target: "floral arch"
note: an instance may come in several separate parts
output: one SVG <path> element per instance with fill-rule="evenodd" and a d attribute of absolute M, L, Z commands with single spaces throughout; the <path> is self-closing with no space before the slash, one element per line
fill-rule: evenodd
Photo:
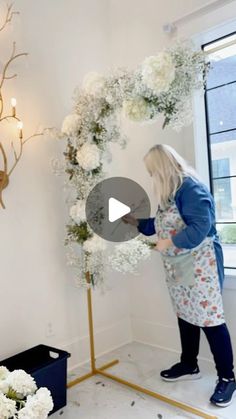
<path fill-rule="evenodd" d="M 68 185 L 71 189 L 70 216 L 67 228 L 66 244 L 68 248 L 68 263 L 76 269 L 77 284 L 81 287 L 88 287 L 85 274 L 88 270 L 91 275 L 91 285 L 100 287 L 103 282 L 103 265 L 107 259 L 113 268 L 125 272 L 135 270 L 135 265 L 140 260 L 150 256 L 150 246 L 143 240 L 139 238 L 116 245 L 112 255 L 104 257 L 106 249 L 106 241 L 94 234 L 86 221 L 85 210 L 85 202 L 90 191 L 105 175 L 103 167 L 104 161 L 111 159 L 109 152 L 109 143 L 117 143 L 124 149 L 126 144 L 126 139 L 121 130 L 119 116 L 122 111 L 126 117 L 135 122 L 144 122 L 155 121 L 160 115 L 164 118 L 163 129 L 167 126 L 178 130 L 192 122 L 192 108 L 191 104 L 193 91 L 203 87 L 205 81 L 208 65 L 202 52 L 194 51 L 193 46 L 186 43 L 180 43 L 153 56 L 148 57 L 133 71 L 120 69 L 105 76 L 90 72 L 86 77 L 81 88 L 76 89 L 74 96 L 74 107 L 72 113 L 66 116 L 63 122 L 60 137 L 67 138 L 67 144 L 65 152 L 65 170 L 68 177 Z"/>

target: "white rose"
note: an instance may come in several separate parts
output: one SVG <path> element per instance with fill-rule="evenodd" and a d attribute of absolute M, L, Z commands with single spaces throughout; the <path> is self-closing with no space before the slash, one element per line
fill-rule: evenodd
<path fill-rule="evenodd" d="M 124 101 L 123 105 L 123 109 L 126 116 L 131 120 L 137 122 L 142 122 L 142 121 L 150 119 L 151 115 L 151 110 L 146 100 L 141 97 L 138 97 Z"/>
<path fill-rule="evenodd" d="M 73 220 L 77 223 L 82 222 L 86 220 L 85 206 L 85 202 L 83 201 L 78 200 L 77 203 L 70 208 L 70 215 Z"/>
<path fill-rule="evenodd" d="M 89 171 L 96 169 L 100 164 L 100 153 L 99 149 L 95 144 L 91 144 L 85 143 L 77 152 L 76 158 L 79 164 L 84 170 Z"/>
<path fill-rule="evenodd" d="M 144 84 L 149 88 L 157 95 L 168 90 L 175 77 L 175 67 L 171 57 L 167 52 L 162 52 L 155 56 L 151 56 L 146 58 L 142 65 L 142 79 Z"/>
<path fill-rule="evenodd" d="M 74 136 L 77 134 L 81 124 L 81 120 L 78 114 L 70 114 L 66 116 L 63 122 L 61 130 L 63 134 L 70 136 Z"/>
<path fill-rule="evenodd" d="M 96 235 L 92 236 L 94 237 L 88 239 L 84 242 L 83 247 L 84 251 L 91 253 L 102 251 L 104 251 L 106 248 L 106 241 L 98 236 Z"/>
<path fill-rule="evenodd" d="M 95 72 L 89 72 L 85 77 L 83 83 L 83 88 L 85 91 L 85 92 L 94 96 L 103 96 L 105 91 L 105 85 L 106 81 L 105 77 Z"/>

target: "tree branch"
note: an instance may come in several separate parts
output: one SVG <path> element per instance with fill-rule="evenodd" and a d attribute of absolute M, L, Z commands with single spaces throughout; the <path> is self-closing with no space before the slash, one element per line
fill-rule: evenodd
<path fill-rule="evenodd" d="M 3 158 L 3 170 L 0 170 L 0 206 L 5 207 L 2 196 L 3 189 L 7 186 L 10 176 L 16 167 L 20 160 L 22 156 L 23 150 L 24 145 L 31 139 L 37 136 L 41 136 L 45 133 L 45 129 L 42 132 L 36 133 L 25 139 L 19 137 L 19 149 L 17 150 L 13 142 L 11 144 L 12 149 L 14 158 L 14 162 L 8 173 L 8 165 L 7 156 L 3 146 L 0 141 L 0 152 Z M 9 80 L 18 77 L 16 73 L 11 75 L 7 74 L 10 66 L 14 60 L 24 56 L 28 56 L 28 53 L 20 53 L 16 54 L 16 44 L 14 41 L 10 57 L 3 67 L 2 74 L 0 80 L 0 123 L 5 120 L 7 121 L 13 119 L 17 121 L 21 120 L 15 115 L 14 111 L 12 115 L 3 115 L 4 111 L 4 100 L 2 92 L 3 85 L 5 80 Z M 0 33 L 12 20 L 14 15 L 20 13 L 13 11 L 13 3 L 7 5 L 7 9 L 5 18 L 3 23 L 0 27 Z M 21 132 L 20 133 L 20 137 L 22 137 Z"/>
<path fill-rule="evenodd" d="M 11 10 L 13 9 L 13 3 L 12 3 L 8 5 L 7 4 L 7 9 L 5 19 L 1 27 L 0 26 L 0 31 L 3 31 L 6 26 L 12 21 L 13 16 L 19 14 L 19 12 Z"/>
<path fill-rule="evenodd" d="M 20 159 L 22 155 L 23 149 L 23 143 L 21 138 L 20 141 L 20 148 L 18 156 L 15 150 L 15 148 L 12 142 L 11 146 L 12 145 L 15 161 L 8 174 L 8 177 L 10 177 L 10 176 L 19 162 Z"/>
<path fill-rule="evenodd" d="M 7 175 L 9 178 L 12 173 L 17 165 L 18 164 L 23 152 L 23 148 L 26 143 L 33 138 L 44 135 L 46 130 L 49 128 L 45 128 L 42 132 L 36 133 L 30 136 L 24 140 L 22 139 L 20 139 L 20 150 L 18 154 L 17 154 L 14 146 L 12 142 L 12 146 L 14 155 L 15 161 L 13 165 Z"/>
<path fill-rule="evenodd" d="M 5 121 L 3 120 L 14 119 L 18 121 L 21 121 L 20 118 L 19 118 L 16 116 L 11 115 L 7 115 L 5 116 L 1 118 L 0 117 L 0 122 Z"/>
<path fill-rule="evenodd" d="M 8 69 L 11 63 L 16 59 L 23 56 L 28 56 L 28 53 L 23 53 L 15 54 L 15 41 L 13 44 L 13 48 L 11 56 L 4 66 L 2 74 L 2 78 L 0 84 L 0 89 L 1 89 L 5 80 L 9 78 L 9 76 L 6 75 Z M 14 75 L 15 78 L 18 75 Z M 12 76 L 10 77 L 11 79 L 12 77 Z"/>

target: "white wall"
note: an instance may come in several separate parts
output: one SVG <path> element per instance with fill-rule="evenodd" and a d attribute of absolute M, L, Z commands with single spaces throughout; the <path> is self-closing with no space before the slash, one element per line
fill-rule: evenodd
<path fill-rule="evenodd" d="M 177 36 L 171 37 L 163 33 L 162 26 L 167 22 L 171 22 L 210 2 L 206 1 L 178 1 L 168 0 L 164 2 L 153 0 L 140 1 L 134 0 L 119 0 L 121 1 L 111 0 L 112 28 L 112 65 L 135 66 L 143 60 L 146 56 L 154 54 L 173 41 L 176 37 L 185 38 L 191 37 L 196 34 L 235 16 L 236 2 L 193 20 L 179 27 Z M 175 350 L 179 350 L 179 340 L 175 317 L 173 313 L 165 284 L 163 269 L 159 255 L 154 254 L 151 261 L 142 266 L 139 278 L 130 278 L 130 298 L 131 316 L 134 340 L 145 342 Z M 192 163 L 195 163 L 193 127 L 189 127 L 178 134 L 168 129 L 162 131 L 160 123 L 143 127 L 127 124 L 127 129 L 130 139 L 130 143 L 126 154 L 116 155 L 116 169 L 122 166 L 122 173 L 135 179 L 143 185 L 152 197 L 153 211 L 155 211 L 155 200 L 150 189 L 150 180 L 144 168 L 142 157 L 151 146 L 158 142 L 171 144 Z M 227 317 L 236 349 L 236 338 L 235 334 L 236 326 L 233 310 L 236 294 L 225 289 L 224 297 Z M 203 357 L 211 358 L 204 338 L 201 353 Z M 132 157 L 132 163 L 136 158 L 136 165 L 129 163 Z"/>
<path fill-rule="evenodd" d="M 38 343 L 58 346 L 72 352 L 71 367 L 89 358 L 89 351 L 86 294 L 74 287 L 73 272 L 66 264 L 64 243 L 67 211 L 64 201 L 63 180 L 52 173 L 51 158 L 57 156 L 62 158 L 63 144 L 46 137 L 34 140 L 26 146 L 22 160 L 12 176 L 9 187 L 4 193 L 7 210 L 1 210 L 0 225 L 1 284 L 0 327 L 1 342 L 0 359 L 4 358 Z M 49 0 L 42 0 L 38 2 L 30 0 L 20 0 L 15 2 L 15 8 L 20 11 L 20 15 L 5 33 L 0 34 L 1 50 L 1 61 L 6 58 L 11 50 L 11 41 L 16 39 L 18 50 L 29 51 L 29 57 L 15 63 L 11 72 L 18 71 L 19 79 L 7 82 L 5 90 L 7 101 L 14 95 L 18 101 L 18 111 L 25 124 L 25 135 L 30 134 L 40 125 L 44 127 L 61 125 L 62 120 L 72 107 L 71 97 L 75 86 L 79 84 L 86 73 L 91 70 L 104 71 L 109 65 L 108 34 L 109 0 L 104 0 Z M 103 295 L 98 290 L 94 296 L 94 321 L 96 332 L 97 353 L 101 353 L 130 340 L 130 329 L 127 287 L 125 281 L 121 287 L 115 282 L 112 289 Z M 46 338 L 47 325 L 51 321 L 54 335 Z M 6 132 L 5 144 L 10 142 Z M 10 133 L 14 133 L 14 128 L 9 126 Z"/>

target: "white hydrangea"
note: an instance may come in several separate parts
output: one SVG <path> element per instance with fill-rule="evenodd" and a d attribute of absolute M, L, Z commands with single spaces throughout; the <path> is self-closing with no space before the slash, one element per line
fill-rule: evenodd
<path fill-rule="evenodd" d="M 144 61 L 142 65 L 142 79 L 144 84 L 149 88 L 157 95 L 168 90 L 171 84 L 175 78 L 175 66 L 173 61 L 169 53 L 165 52 L 160 52 L 157 56 L 153 56 L 147 57 Z"/>
<path fill-rule="evenodd" d="M 73 220 L 77 223 L 78 223 L 82 222 L 86 220 L 86 216 L 85 207 L 86 205 L 84 201 L 80 200 L 78 200 L 75 205 L 73 205 L 70 209 L 70 215 Z"/>
<path fill-rule="evenodd" d="M 81 120 L 79 116 L 79 115 L 75 114 L 70 114 L 66 116 L 62 124 L 62 128 L 61 129 L 62 133 L 68 136 L 75 136 L 78 132 L 80 128 L 81 124 Z"/>
<path fill-rule="evenodd" d="M 150 246 L 138 238 L 137 238 L 121 243 L 115 247 L 115 251 L 113 255 L 109 257 L 109 262 L 111 267 L 116 270 L 122 273 L 136 273 L 136 268 L 138 264 L 141 260 L 145 260 L 149 258 L 151 254 L 151 250 Z"/>
<path fill-rule="evenodd" d="M 96 169 L 100 164 L 100 151 L 98 147 L 94 144 L 92 144 L 86 143 L 82 145 L 77 152 L 76 158 L 79 164 L 84 170 L 89 171 Z"/>
<path fill-rule="evenodd" d="M 15 417 L 16 409 L 16 402 L 13 400 L 7 398 L 4 394 L 0 393 L 0 418 L 5 419 L 9 419 Z"/>
<path fill-rule="evenodd" d="M 42 419 L 41 417 L 39 418 L 35 416 L 35 412 L 33 411 L 29 408 L 28 408 L 25 407 L 21 409 L 18 413 L 17 418 L 20 419 Z M 46 416 L 45 415 L 43 419 L 45 419 L 48 417 Z"/>
<path fill-rule="evenodd" d="M 151 110 L 146 100 L 142 97 L 136 97 L 136 98 L 125 100 L 123 104 L 123 110 L 125 115 L 131 120 L 135 122 L 141 122 L 150 119 L 151 115 Z"/>
<path fill-rule="evenodd" d="M 9 387 L 10 388 L 16 392 L 19 398 L 23 398 L 31 394 L 34 394 L 37 389 L 36 383 L 35 382 L 33 378 L 23 370 L 14 370 L 14 371 L 10 373 L 6 379 L 6 382 Z"/>
<path fill-rule="evenodd" d="M 106 83 L 106 78 L 100 74 L 96 72 L 89 72 L 85 77 L 83 83 L 83 88 L 87 94 L 91 94 L 91 95 L 99 97 L 104 96 L 105 89 Z"/>
<path fill-rule="evenodd" d="M 88 239 L 84 242 L 83 247 L 84 251 L 90 253 L 100 252 L 106 250 L 107 245 L 105 240 L 96 235 L 94 235 L 94 236 Z"/>
<path fill-rule="evenodd" d="M 28 396 L 27 399 L 25 407 L 19 411 L 18 415 L 18 419 L 45 419 L 48 417 L 48 413 L 53 409 L 53 403 L 50 391 L 46 388 L 40 388 L 36 393 L 34 396 Z"/>
<path fill-rule="evenodd" d="M 0 366 L 0 380 L 5 380 L 10 373 L 8 369 L 6 367 L 2 366 Z"/>
<path fill-rule="evenodd" d="M 9 387 L 6 381 L 7 380 L 3 380 L 1 381 L 0 382 L 0 393 L 2 393 L 7 394 L 9 389 Z"/>

